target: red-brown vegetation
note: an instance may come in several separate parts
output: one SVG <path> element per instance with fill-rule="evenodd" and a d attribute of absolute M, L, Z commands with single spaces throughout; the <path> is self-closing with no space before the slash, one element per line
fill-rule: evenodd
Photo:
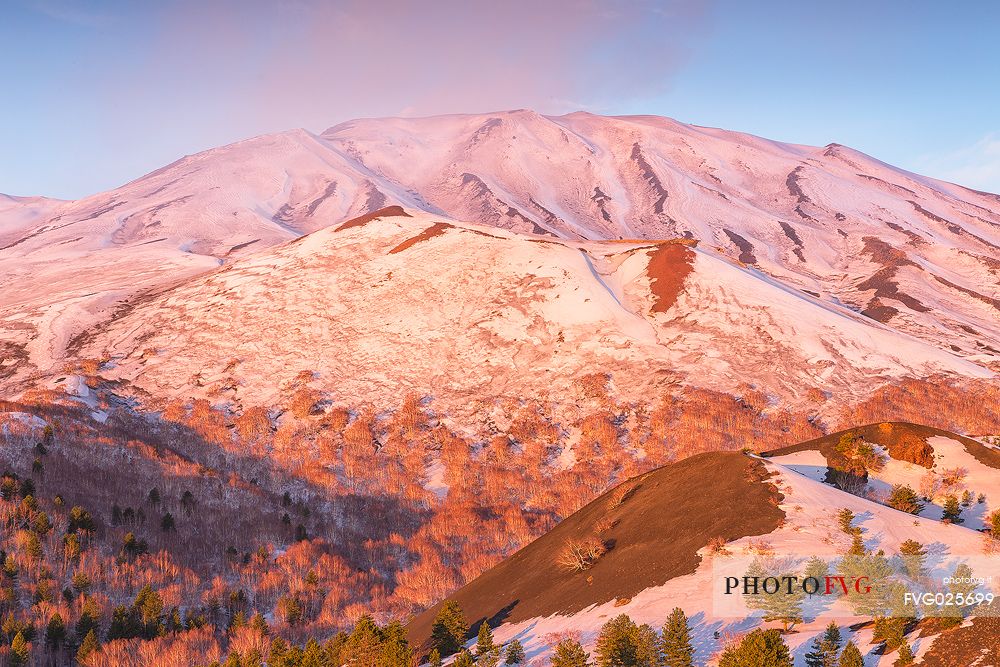
<path fill-rule="evenodd" d="M 367 611 L 384 620 L 418 612 L 445 597 L 547 531 L 616 483 L 666 463 L 713 450 L 761 449 L 817 438 L 821 428 L 804 414 L 780 409 L 753 387 L 739 387 L 739 397 L 701 389 L 674 388 L 644 405 L 623 404 L 614 394 L 614 379 L 599 373 L 581 386 L 592 388 L 584 417 L 573 423 L 562 423 L 543 402 L 527 400 L 505 402 L 510 427 L 476 437 L 440 423 L 428 398 L 412 393 L 394 411 L 365 406 L 326 407 L 299 418 L 276 407 L 256 406 L 235 415 L 204 400 L 166 405 L 156 420 L 97 399 L 111 415 L 104 424 L 93 421 L 84 407 L 55 403 L 58 393 L 39 391 L 27 395 L 35 403 L 0 403 L 0 413 L 31 413 L 54 427 L 48 436 L 19 416 L 0 417 L 0 466 L 34 483 L 38 509 L 22 508 L 22 497 L 0 501 L 0 519 L 43 511 L 53 527 L 35 541 L 30 527 L 4 534 L 0 547 L 13 557 L 19 572 L 14 597 L 5 594 L 0 613 L 40 628 L 57 608 L 69 628 L 79 620 L 80 605 L 44 591 L 72 590 L 75 575 L 85 576 L 104 632 L 116 604 L 129 604 L 143 585 L 152 585 L 167 606 L 210 617 L 223 629 L 236 612 L 271 614 L 272 631 L 296 641 L 346 628 Z M 873 398 L 851 408 L 847 415 L 879 415 L 868 439 L 919 463 L 926 458 L 926 434 L 883 423 L 913 413 L 968 432 L 998 432 L 996 389 L 986 382 L 966 386 L 909 382 L 878 390 Z M 592 537 L 610 546 L 620 538 L 631 503 L 640 501 L 651 477 L 607 497 L 581 539 Z M 76 504 L 93 515 L 94 530 L 69 547 L 63 541 Z M 146 543 L 146 549 L 121 557 L 127 532 Z M 733 539 L 719 525 L 706 527 L 703 545 L 716 536 Z M 223 632 L 212 635 L 224 654 L 235 640 Z M 610 548 L 588 571 L 595 574 L 616 549 Z M 740 483 L 756 485 L 764 480 L 747 470 Z M 156 644 L 166 656 L 181 636 Z M 46 438 L 43 456 L 34 447 Z M 555 557 L 545 560 L 551 573 Z M 767 498 L 761 504 L 778 511 Z"/>
<path fill-rule="evenodd" d="M 687 277 L 693 269 L 694 253 L 686 244 L 666 242 L 659 245 L 648 253 L 650 259 L 647 266 L 647 273 L 650 279 L 650 288 L 654 298 L 654 302 L 651 308 L 652 312 L 666 312 L 675 303 Z"/>

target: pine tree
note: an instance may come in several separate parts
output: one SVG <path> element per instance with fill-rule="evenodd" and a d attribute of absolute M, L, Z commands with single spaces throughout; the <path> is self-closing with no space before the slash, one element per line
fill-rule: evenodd
<path fill-rule="evenodd" d="M 907 643 L 903 643 L 900 647 L 896 661 L 893 663 L 893 667 L 908 667 L 914 664 L 915 660 L 915 656 Z"/>
<path fill-rule="evenodd" d="M 301 663 L 303 658 L 303 652 L 301 648 L 293 645 L 284 654 L 282 663 L 275 663 L 274 667 L 301 667 Z"/>
<path fill-rule="evenodd" d="M 46 629 L 45 642 L 50 651 L 58 651 L 65 641 L 66 637 L 66 628 L 61 616 L 57 611 L 51 617 Z"/>
<path fill-rule="evenodd" d="M 506 652 L 505 664 L 510 665 L 515 665 L 523 663 L 526 658 L 525 652 L 523 646 L 519 640 L 515 638 L 508 644 Z"/>
<path fill-rule="evenodd" d="M 908 539 L 900 545 L 900 553 L 904 562 L 904 568 L 908 576 L 913 579 L 917 579 L 924 575 L 924 564 L 927 553 L 922 544 L 912 539 Z"/>
<path fill-rule="evenodd" d="M 904 630 L 910 619 L 903 617 L 893 617 L 879 616 L 874 619 L 873 638 L 873 642 L 884 642 L 888 652 L 894 650 L 904 642 Z"/>
<path fill-rule="evenodd" d="M 84 637 L 93 630 L 98 629 L 98 621 L 100 612 L 95 601 L 89 598 L 83 600 L 81 612 L 74 629 L 75 633 L 77 637 Z"/>
<path fill-rule="evenodd" d="M 359 619 L 344 645 L 344 655 L 360 665 L 373 665 L 377 664 L 382 651 L 382 644 L 384 637 L 382 630 L 376 624 L 370 615 L 364 614 Z"/>
<path fill-rule="evenodd" d="M 90 629 L 86 634 L 76 654 L 76 659 L 78 663 L 83 664 L 88 657 L 99 650 L 99 645 L 96 633 L 94 629 Z"/>
<path fill-rule="evenodd" d="M 835 622 L 831 622 L 826 629 L 823 636 L 824 641 L 828 643 L 838 650 L 842 639 L 842 635 L 839 627 Z"/>
<path fill-rule="evenodd" d="M 648 624 L 644 624 L 638 627 L 636 638 L 636 654 L 635 667 L 661 667 L 661 645 L 660 638 L 656 631 Z"/>
<path fill-rule="evenodd" d="M 955 597 L 956 605 L 945 607 L 942 621 L 948 627 L 959 624 L 964 616 L 969 612 L 968 599 L 971 594 L 975 592 L 977 586 L 974 573 L 970 566 L 965 563 L 960 563 L 952 574 L 951 581 L 948 585 L 948 591 Z M 957 601 L 963 598 L 967 604 L 960 605 Z"/>
<path fill-rule="evenodd" d="M 487 622 L 483 622 L 479 628 L 475 653 L 477 659 L 481 660 L 485 657 L 492 656 L 498 652 L 498 648 L 494 642 L 492 632 Z"/>
<path fill-rule="evenodd" d="M 314 638 L 310 638 L 307 642 L 304 649 L 300 667 L 324 667 L 324 657 L 322 649 L 319 644 Z"/>
<path fill-rule="evenodd" d="M 563 639 L 557 645 L 551 660 L 551 667 L 591 667 L 590 656 L 582 647 L 578 642 L 572 639 Z"/>
<path fill-rule="evenodd" d="M 228 634 L 232 635 L 237 630 L 247 624 L 246 616 L 243 611 L 238 611 L 230 620 L 227 630 Z"/>
<path fill-rule="evenodd" d="M 270 647 L 270 656 L 268 662 L 269 667 L 282 667 L 287 665 L 286 657 L 290 649 L 286 641 L 280 637 L 275 637 L 272 641 Z"/>
<path fill-rule="evenodd" d="M 781 621 L 786 631 L 793 623 L 802 622 L 802 605 L 805 594 L 801 587 L 796 587 L 790 592 L 780 589 L 775 592 L 767 592 L 761 587 L 757 592 L 745 595 L 746 603 L 749 608 L 763 610 L 763 619 L 767 621 Z M 774 575 L 766 570 L 756 560 L 747 568 L 747 576 L 756 577 L 763 579 Z"/>
<path fill-rule="evenodd" d="M 863 589 L 859 591 L 849 585 L 846 599 L 853 607 L 856 615 L 875 617 L 884 616 L 891 611 L 893 604 L 893 596 L 896 591 L 892 580 L 896 570 L 881 551 L 860 556 L 845 556 L 841 561 L 838 568 L 838 574 L 843 575 L 847 581 L 861 581 L 864 576 L 870 590 Z"/>
<path fill-rule="evenodd" d="M 915 491 L 911 487 L 901 484 L 893 485 L 887 500 L 887 504 L 894 509 L 912 514 L 918 514 L 924 507 Z"/>
<path fill-rule="evenodd" d="M 433 648 L 429 654 L 428 661 L 429 667 L 442 667 L 443 663 L 440 652 L 437 648 Z"/>
<path fill-rule="evenodd" d="M 269 631 L 266 620 L 264 619 L 263 615 L 258 612 L 253 615 L 250 620 L 249 625 L 250 628 L 258 632 L 262 635 L 267 635 Z"/>
<path fill-rule="evenodd" d="M 763 620 L 768 621 L 781 621 L 785 633 L 796 623 L 803 622 L 803 610 L 802 605 L 805 594 L 801 587 L 794 587 L 792 593 L 782 590 L 775 594 L 766 596 L 767 602 L 764 611 Z"/>
<path fill-rule="evenodd" d="M 347 662 L 347 658 L 344 654 L 349 636 L 344 632 L 340 630 L 333 638 L 326 642 L 324 648 L 326 653 L 328 665 L 342 665 Z"/>
<path fill-rule="evenodd" d="M 823 641 L 821 635 L 814 638 L 810 647 L 810 651 L 806 653 L 805 658 L 806 667 L 828 667 L 826 660 L 826 654 L 824 648 Z"/>
<path fill-rule="evenodd" d="M 803 572 L 803 578 L 810 578 L 821 579 L 827 575 L 829 570 L 828 565 L 824 560 L 816 556 L 812 556 L 807 562 Z"/>
<path fill-rule="evenodd" d="M 855 517 L 852 511 L 847 508 L 842 508 L 837 515 L 838 523 L 842 531 L 849 534 L 853 533 L 852 523 Z"/>
<path fill-rule="evenodd" d="M 821 636 L 817 636 L 812 643 L 811 650 L 805 657 L 807 667 L 836 667 L 838 652 L 841 640 L 841 632 L 836 623 L 831 622 Z"/>
<path fill-rule="evenodd" d="M 995 540 L 1000 540 L 1000 510 L 996 510 L 990 514 L 988 518 L 988 525 L 991 537 Z"/>
<path fill-rule="evenodd" d="M 122 605 L 114 606 L 110 627 L 109 627 L 106 640 L 111 641 L 117 639 L 129 639 L 134 637 L 138 634 L 132 617 L 126 607 Z"/>
<path fill-rule="evenodd" d="M 738 645 L 728 647 L 724 650 L 718 667 L 794 667 L 788 648 L 777 629 L 762 630 L 756 629 L 744 637 Z"/>
<path fill-rule="evenodd" d="M 852 544 L 848 550 L 846 555 L 855 556 L 864 556 L 867 552 L 864 542 L 859 532 L 855 532 L 853 535 Z"/>
<path fill-rule="evenodd" d="M 10 658 L 9 663 L 11 667 L 23 667 L 27 665 L 30 657 L 30 647 L 22 632 L 18 631 L 12 641 L 10 649 Z"/>
<path fill-rule="evenodd" d="M 400 621 L 393 621 L 383 629 L 383 639 L 381 655 L 379 663 L 380 667 L 411 667 L 413 660 L 413 655 L 406 637 L 406 632 Z"/>
<path fill-rule="evenodd" d="M 448 600 L 443 605 L 436 617 L 432 629 L 432 646 L 438 649 L 442 657 L 447 657 L 457 652 L 464 644 L 469 627 L 463 611 L 458 603 L 452 600 Z"/>
<path fill-rule="evenodd" d="M 627 615 L 622 614 L 607 622 L 601 629 L 596 646 L 596 667 L 617 667 L 637 664 L 638 645 L 638 627 Z"/>
<path fill-rule="evenodd" d="M 464 648 L 452 664 L 452 667 L 475 667 L 475 662 L 470 652 Z"/>
<path fill-rule="evenodd" d="M 28 532 L 24 549 L 25 554 L 33 563 L 41 560 L 44 554 L 42 545 L 37 534 L 33 532 Z"/>
<path fill-rule="evenodd" d="M 158 592 L 154 591 L 151 586 L 145 585 L 137 595 L 133 607 L 137 612 L 141 620 L 143 636 L 147 639 L 151 639 L 161 633 L 162 625 L 164 604 Z"/>
<path fill-rule="evenodd" d="M 690 632 L 687 619 L 682 609 L 674 608 L 662 629 L 661 653 L 664 667 L 693 667 L 693 648 L 691 643 Z"/>
<path fill-rule="evenodd" d="M 957 497 L 953 495 L 948 495 L 945 500 L 942 517 L 942 521 L 945 521 L 958 524 L 964 521 L 960 516 L 961 514 L 961 509 Z"/>
<path fill-rule="evenodd" d="M 849 641 L 846 645 L 840 657 L 838 667 L 865 667 L 862 655 L 857 647 L 853 642 Z"/>

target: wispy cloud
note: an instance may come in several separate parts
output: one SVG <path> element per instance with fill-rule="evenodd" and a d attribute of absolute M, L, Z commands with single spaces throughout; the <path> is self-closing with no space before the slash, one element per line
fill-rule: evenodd
<path fill-rule="evenodd" d="M 67 2 L 60 0 L 31 0 L 25 4 L 30 9 L 51 19 L 83 27 L 96 28 L 106 27 L 114 23 L 115 16 L 107 11 L 106 5 L 98 5 L 86 2 Z"/>
<path fill-rule="evenodd" d="M 568 99 L 577 108 L 605 103 L 610 98 L 649 94 L 667 86 L 706 22 L 706 3 L 695 0 L 510 0 L 500 3 L 481 0 L 439 0 L 430 4 L 401 0 L 339 0 L 285 0 L 281 2 L 178 2 L 165 15 L 160 39 L 154 43 L 167 76 L 152 78 L 195 82 L 216 66 L 244 72 L 253 67 L 257 75 L 237 91 L 248 99 L 243 114 L 267 114 L 271 125 L 281 125 L 282 115 L 302 118 L 304 108 L 323 114 L 330 121 L 362 115 L 384 115 L 403 109 L 410 115 L 526 107 L 545 112 L 566 112 Z"/>
<path fill-rule="evenodd" d="M 927 174 L 965 186 L 1000 194 L 1000 133 L 991 132 L 971 145 L 955 151 L 923 156 L 918 160 L 918 167 Z"/>

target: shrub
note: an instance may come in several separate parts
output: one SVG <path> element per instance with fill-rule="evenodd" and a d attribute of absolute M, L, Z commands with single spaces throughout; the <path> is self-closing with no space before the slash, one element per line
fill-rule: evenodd
<path fill-rule="evenodd" d="M 710 540 L 708 547 L 711 553 L 724 555 L 729 553 L 725 548 L 727 541 L 723 536 L 716 536 Z"/>
<path fill-rule="evenodd" d="M 617 521 L 609 517 L 603 517 L 594 524 L 594 532 L 599 535 L 606 532 L 616 525 Z M 998 537 L 1000 537 L 1000 532 L 998 532 Z"/>
<path fill-rule="evenodd" d="M 567 540 L 557 557 L 557 563 L 560 567 L 572 571 L 580 571 L 588 569 L 606 552 L 606 545 L 598 537 L 589 537 L 582 540 Z"/>
<path fill-rule="evenodd" d="M 626 499 L 631 496 L 638 486 L 637 484 L 622 484 L 615 488 L 610 494 L 608 509 L 611 510 L 615 509 L 621 506 Z"/>
<path fill-rule="evenodd" d="M 923 505 L 920 501 L 915 491 L 907 485 L 898 484 L 893 486 L 891 491 L 887 500 L 887 504 L 894 509 L 912 514 L 917 514 L 923 509 Z"/>

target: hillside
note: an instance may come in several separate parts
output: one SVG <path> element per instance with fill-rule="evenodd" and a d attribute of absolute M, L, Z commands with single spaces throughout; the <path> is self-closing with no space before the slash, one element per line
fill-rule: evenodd
<path fill-rule="evenodd" d="M 973 499 L 982 494 L 983 500 L 965 505 L 963 525 L 975 529 L 984 529 L 986 517 L 1000 502 L 996 479 L 1000 465 L 1000 450 L 976 440 L 937 429 L 909 423 L 884 423 L 869 425 L 835 433 L 813 440 L 764 453 L 768 459 L 832 484 L 845 487 L 844 479 L 836 473 L 848 468 L 844 453 L 838 447 L 845 437 L 871 443 L 885 461 L 863 473 L 866 495 L 883 503 L 895 485 L 907 485 L 922 497 L 924 506 L 919 515 L 940 520 L 944 502 L 949 495 L 961 496 L 967 488 Z"/>
<path fill-rule="evenodd" d="M 674 607 L 681 607 L 689 620 L 697 665 L 714 664 L 725 645 L 756 627 L 778 627 L 736 596 L 733 600 L 721 593 L 725 576 L 744 576 L 755 562 L 801 574 L 808 559 L 817 556 L 838 572 L 851 544 L 852 534 L 838 527 L 838 511 L 848 509 L 868 559 L 883 559 L 909 591 L 942 590 L 937 582 L 965 562 L 979 577 L 990 573 L 996 564 L 995 540 L 979 532 L 971 520 L 960 525 L 886 508 L 873 487 L 871 497 L 861 497 L 822 483 L 823 472 L 805 463 L 803 453 L 818 453 L 829 437 L 768 453 L 767 458 L 717 453 L 693 457 L 625 482 L 571 516 L 546 534 L 448 597 L 460 604 L 473 630 L 487 619 L 498 642 L 521 641 L 531 659 L 548 657 L 556 640 L 574 636 L 591 652 L 602 625 L 621 613 L 658 630 Z M 921 621 L 904 624 L 904 639 L 928 665 L 968 665 L 988 654 L 997 627 L 990 608 L 965 609 L 965 622 L 943 623 L 951 612 L 925 607 L 916 612 Z M 862 612 L 851 597 L 825 598 L 803 600 L 803 616 L 783 638 L 800 666 L 812 641 L 831 621 L 868 656 L 866 665 L 892 665 L 896 658 L 895 648 L 874 635 L 870 612 Z M 937 449 L 936 472 L 968 462 L 956 456 L 959 449 L 994 451 L 968 438 L 916 425 L 896 423 L 891 430 L 875 426 L 856 429 L 887 444 L 912 437 L 925 439 Z M 565 544 L 596 533 L 609 549 L 587 569 L 570 573 L 555 565 Z M 957 487 L 983 493 L 982 508 L 965 511 L 976 516 L 1000 508 L 1000 485 L 993 469 L 970 468 Z M 914 540 L 927 548 L 926 572 L 917 580 L 907 580 L 898 555 L 905 540 Z M 413 619 L 408 627 L 414 642 L 426 644 L 437 606 Z M 891 465 L 881 479 L 896 481 Z M 987 583 L 979 592 L 995 590 L 995 584 Z"/>
<path fill-rule="evenodd" d="M 770 533 L 778 527 L 784 516 L 777 506 L 779 494 L 768 484 L 763 466 L 737 453 L 707 453 L 649 472 L 602 495 L 551 530 L 447 598 L 459 602 L 475 629 L 486 619 L 492 626 L 557 615 L 571 616 L 593 606 L 629 599 L 647 589 L 663 585 L 669 580 L 695 572 L 701 560 L 699 551 L 716 537 L 731 542 L 743 537 Z M 567 544 L 580 544 L 598 538 L 608 550 L 586 570 L 572 570 L 559 564 Z M 432 621 L 442 605 L 438 604 L 417 616 L 407 626 L 413 644 L 427 648 Z"/>
<path fill-rule="evenodd" d="M 301 372 L 313 373 L 312 387 L 333 396 L 359 396 L 377 405 L 397 405 L 410 391 L 434 400 L 436 409 L 454 417 L 467 417 L 499 401 L 527 395 L 554 402 L 556 411 L 573 410 L 578 384 L 597 368 L 608 374 L 623 400 L 634 402 L 677 383 L 731 392 L 734 375 L 791 405 L 805 403 L 805 389 L 836 393 L 867 382 L 888 382 L 903 375 L 987 375 L 982 368 L 845 309 L 784 288 L 756 272 L 689 241 L 626 242 L 568 241 L 521 235 L 398 209 L 325 229 L 233 262 L 205 275 L 122 304 L 103 322 L 76 333 L 66 346 L 72 360 L 101 360 L 100 374 L 155 405 L 193 395 L 235 407 L 275 406 L 284 384 Z"/>

